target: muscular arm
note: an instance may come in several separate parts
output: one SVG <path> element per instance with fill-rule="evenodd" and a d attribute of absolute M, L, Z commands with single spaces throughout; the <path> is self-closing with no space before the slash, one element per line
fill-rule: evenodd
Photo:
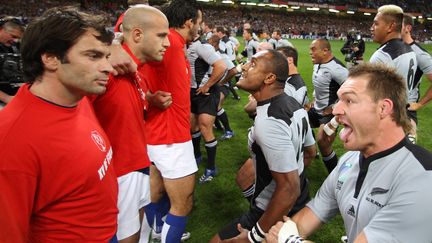
<path fill-rule="evenodd" d="M 317 153 L 316 146 L 315 144 L 310 146 L 305 146 L 304 149 L 304 167 L 306 168 L 311 164 L 315 157 Z"/>
<path fill-rule="evenodd" d="M 196 92 L 198 93 L 196 94 L 203 93 L 203 94 L 207 93 L 210 88 L 211 87 L 221 79 L 224 73 L 226 68 L 226 64 L 224 63 L 223 59 L 220 59 L 217 61 L 212 65 L 213 69 L 213 70 L 209 79 L 206 84 L 201 87 L 198 88 Z"/>
<path fill-rule="evenodd" d="M 276 187 L 268 206 L 266 210 L 258 222 L 264 232 L 268 232 L 272 225 L 274 225 L 278 220 L 282 220 L 282 217 L 288 213 L 293 206 L 296 200 L 300 194 L 300 185 L 298 171 L 294 170 L 286 173 L 281 173 L 272 171 L 272 176 L 276 183 Z"/>
<path fill-rule="evenodd" d="M 431 74 L 427 74 L 425 75 L 429 81 L 429 87 L 425 94 L 420 100 L 418 103 L 411 103 L 409 108 L 407 109 L 415 111 L 419 109 L 424 106 L 432 100 L 432 72 Z"/>
<path fill-rule="evenodd" d="M 137 68 L 137 64 L 133 61 L 129 54 L 124 50 L 120 44 L 112 44 L 110 47 L 111 56 L 110 54 L 109 61 L 112 66 L 113 66 L 114 70 L 113 74 L 116 75 L 123 75 L 127 73 L 132 73 L 136 72 Z"/>
<path fill-rule="evenodd" d="M 305 207 L 292 217 L 292 220 L 297 224 L 297 228 L 299 232 L 300 236 L 304 237 L 302 238 L 306 238 L 309 236 L 314 232 L 324 223 L 320 221 L 320 220 L 309 207 Z"/>
<path fill-rule="evenodd" d="M 225 78 L 220 81 L 219 80 L 219 84 L 221 84 L 221 85 L 226 83 L 234 77 L 237 73 L 237 71 L 235 67 L 231 69 L 230 69 L 225 77 Z"/>

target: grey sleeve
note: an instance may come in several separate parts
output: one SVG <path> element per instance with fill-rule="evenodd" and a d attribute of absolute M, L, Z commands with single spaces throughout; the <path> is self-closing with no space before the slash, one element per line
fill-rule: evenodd
<path fill-rule="evenodd" d="M 381 63 L 392 66 L 393 68 L 394 63 L 389 55 L 385 53 L 380 50 L 378 50 L 374 52 L 370 59 L 370 62 L 373 63 Z"/>
<path fill-rule="evenodd" d="M 311 129 L 310 124 L 308 116 L 306 115 L 308 127 L 308 131 L 307 131 L 305 139 L 304 146 L 311 146 L 315 144 L 316 143 L 314 137 L 312 127 Z"/>
<path fill-rule="evenodd" d="M 255 48 L 256 52 L 258 50 L 259 42 L 255 40 L 251 43 L 253 48 Z"/>
<path fill-rule="evenodd" d="M 379 210 L 368 225 L 363 230 L 367 238 L 368 242 L 405 242 L 430 243 L 432 239 L 432 211 L 430 208 L 432 200 L 432 194 L 430 191 L 430 186 L 432 183 L 432 171 L 425 171 L 425 173 L 415 177 L 415 181 L 408 179 L 401 178 L 400 182 L 395 190 L 391 192 L 392 196 L 383 208 Z"/>
<path fill-rule="evenodd" d="M 234 63 L 233 65 L 233 61 L 232 63 L 229 58 L 226 54 L 222 54 L 221 57 L 223 58 L 225 65 L 226 63 L 227 69 L 225 70 L 232 70 L 230 69 L 235 68 Z"/>
<path fill-rule="evenodd" d="M 344 163 L 340 161 L 342 161 L 348 156 L 342 156 L 339 161 L 338 165 L 329 175 L 323 183 L 319 189 L 315 196 L 307 205 L 322 222 L 326 223 L 336 215 L 339 213 L 339 209 L 338 204 L 335 193 L 339 170 L 340 165 Z"/>
<path fill-rule="evenodd" d="M 270 170 L 283 173 L 293 171 L 298 169 L 298 165 L 296 159 L 296 152 L 293 144 L 291 139 L 292 139 L 291 131 L 285 122 L 280 120 L 277 120 L 273 118 L 267 118 L 266 120 L 255 124 L 255 136 L 257 144 L 260 146 L 268 164 Z"/>
<path fill-rule="evenodd" d="M 424 74 L 431 74 L 432 72 L 432 56 L 428 53 L 418 48 L 420 51 L 415 50 L 417 60 L 418 64 L 418 67 L 422 70 Z"/>
<path fill-rule="evenodd" d="M 339 85 L 342 85 L 345 80 L 347 79 L 348 75 L 348 69 L 342 66 L 343 65 L 338 65 L 338 69 L 337 67 L 332 73 L 332 79 L 336 81 Z"/>
<path fill-rule="evenodd" d="M 216 61 L 220 60 L 221 58 L 216 52 L 212 46 L 208 44 L 202 44 L 204 45 L 199 45 L 197 48 L 197 52 L 198 56 L 208 63 L 209 65 L 213 65 Z"/>

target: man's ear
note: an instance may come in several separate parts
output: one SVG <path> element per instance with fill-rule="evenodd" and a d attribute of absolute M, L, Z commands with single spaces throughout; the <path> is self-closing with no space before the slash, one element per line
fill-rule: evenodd
<path fill-rule="evenodd" d="M 57 70 L 60 63 L 60 61 L 58 57 L 52 54 L 46 53 L 45 53 L 41 55 L 41 58 L 42 62 L 47 70 L 51 71 L 55 71 Z"/>
<path fill-rule="evenodd" d="M 134 42 L 137 43 L 140 41 L 143 36 L 143 32 L 142 29 L 138 28 L 134 28 L 131 33 L 132 33 L 132 37 Z"/>
<path fill-rule="evenodd" d="M 267 74 L 264 80 L 264 83 L 268 85 L 273 84 L 275 81 L 276 83 L 276 75 L 272 73 L 268 73 L 270 74 Z"/>
<path fill-rule="evenodd" d="M 389 99 L 385 99 L 381 101 L 379 105 L 380 105 L 380 118 L 384 118 L 388 116 L 391 116 L 394 111 L 393 110 L 393 106 L 394 108 L 393 102 Z"/>
<path fill-rule="evenodd" d="M 293 57 L 289 57 L 287 58 L 288 64 L 292 64 L 294 61 Z"/>
<path fill-rule="evenodd" d="M 192 19 L 188 19 L 188 21 L 187 19 L 183 26 L 184 28 L 188 28 L 191 29 L 192 28 L 194 24 Z"/>

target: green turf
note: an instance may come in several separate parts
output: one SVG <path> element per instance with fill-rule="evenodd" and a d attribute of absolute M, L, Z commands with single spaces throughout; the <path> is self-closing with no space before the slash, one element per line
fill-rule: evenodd
<path fill-rule="evenodd" d="M 191 232 L 191 239 L 187 241 L 199 243 L 208 242 L 217 231 L 243 212 L 248 209 L 248 204 L 242 195 L 235 182 L 236 172 L 242 164 L 248 157 L 247 142 L 247 130 L 252 125 L 252 121 L 243 111 L 243 107 L 247 102 L 248 93 L 239 90 L 241 98 L 238 102 L 231 97 L 226 100 L 224 107 L 229 117 L 231 126 L 235 132 L 235 136 L 230 141 L 219 141 L 217 153 L 217 166 L 219 170 L 218 176 L 210 183 L 202 185 L 196 185 L 194 207 L 188 222 L 187 230 Z M 313 90 L 311 82 L 312 66 L 308 48 L 311 40 L 291 40 L 298 50 L 299 54 L 299 71 L 305 80 L 310 98 Z M 340 238 L 344 233 L 342 220 L 339 215 L 309 238 L 318 243 L 327 243 L 340 242 Z M 431 104 L 418 112 L 419 119 L 418 136 L 418 143 L 432 151 L 432 143 L 429 139 L 432 135 L 431 125 L 432 119 L 426 114 L 431 114 Z M 311 196 L 313 196 L 327 175 L 326 170 L 321 160 L 316 159 L 307 170 L 307 175 L 311 183 Z M 343 57 L 339 50 L 343 46 L 343 41 L 331 41 L 332 49 L 337 58 L 343 61 Z M 369 60 L 370 55 L 379 47 L 374 43 L 366 43 L 365 60 Z M 334 145 L 339 156 L 345 153 L 338 138 Z M 200 176 L 203 172 L 205 161 L 205 151 L 203 146 L 204 158 L 197 176 Z M 421 88 L 423 93 L 426 89 L 429 81 L 423 80 Z M 431 52 L 432 46 L 423 46 Z M 216 132 L 217 137 L 221 136 L 221 132 Z"/>

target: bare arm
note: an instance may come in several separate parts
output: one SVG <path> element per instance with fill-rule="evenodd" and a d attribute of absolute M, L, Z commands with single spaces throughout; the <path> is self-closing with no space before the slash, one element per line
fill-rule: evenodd
<path fill-rule="evenodd" d="M 251 95 L 249 95 L 249 101 L 244 107 L 244 111 L 251 117 L 256 115 L 256 112 L 257 102 L 253 96 Z"/>
<path fill-rule="evenodd" d="M 368 242 L 366 236 L 363 231 L 357 236 L 357 237 L 354 242 L 355 243 L 366 243 Z"/>
<path fill-rule="evenodd" d="M 304 165 L 306 169 L 310 164 L 311 164 L 315 157 L 317 153 L 316 146 L 315 144 L 310 146 L 304 147 Z"/>
<path fill-rule="evenodd" d="M 419 109 L 424 106 L 432 100 L 432 74 L 427 74 L 426 76 L 429 81 L 429 87 L 425 94 L 420 100 L 418 103 L 411 103 L 408 109 L 414 111 L 418 110 Z"/>
<path fill-rule="evenodd" d="M 300 183 L 298 174 L 297 170 L 286 173 L 281 173 L 272 171 L 272 176 L 276 183 L 276 187 L 274 192 L 265 212 L 261 217 L 258 222 L 264 232 L 268 232 L 271 227 L 279 220 L 282 220 L 283 216 L 287 214 L 293 206 L 295 202 L 300 194 Z"/>
<path fill-rule="evenodd" d="M 196 90 L 197 95 L 198 94 L 202 93 L 203 94 L 207 94 L 209 89 L 221 79 L 224 73 L 226 68 L 226 64 L 224 63 L 223 59 L 221 59 L 217 61 L 211 66 L 213 66 L 213 70 L 209 79 L 206 84 Z"/>
<path fill-rule="evenodd" d="M 124 50 L 120 44 L 112 44 L 110 47 L 111 56 L 110 54 L 109 61 L 111 65 L 112 65 L 114 69 L 113 74 L 116 75 L 123 75 L 127 73 L 133 73 L 137 71 L 137 65 L 132 59 L 128 53 Z"/>
<path fill-rule="evenodd" d="M 306 238 L 312 234 L 314 232 L 324 223 L 320 221 L 320 220 L 313 212 L 310 208 L 306 207 L 305 207 L 297 213 L 292 217 L 292 219 L 297 225 L 298 230 L 300 235 L 304 238 Z"/>
<path fill-rule="evenodd" d="M 14 96 L 11 96 L 7 94 L 2 91 L 0 91 L 0 101 L 6 104 L 10 102 Z"/>
<path fill-rule="evenodd" d="M 228 72 L 224 79 L 220 81 L 219 80 L 219 84 L 221 84 L 221 85 L 226 83 L 234 77 L 237 73 L 237 72 L 236 68 L 231 68 L 233 69 L 228 70 Z"/>

